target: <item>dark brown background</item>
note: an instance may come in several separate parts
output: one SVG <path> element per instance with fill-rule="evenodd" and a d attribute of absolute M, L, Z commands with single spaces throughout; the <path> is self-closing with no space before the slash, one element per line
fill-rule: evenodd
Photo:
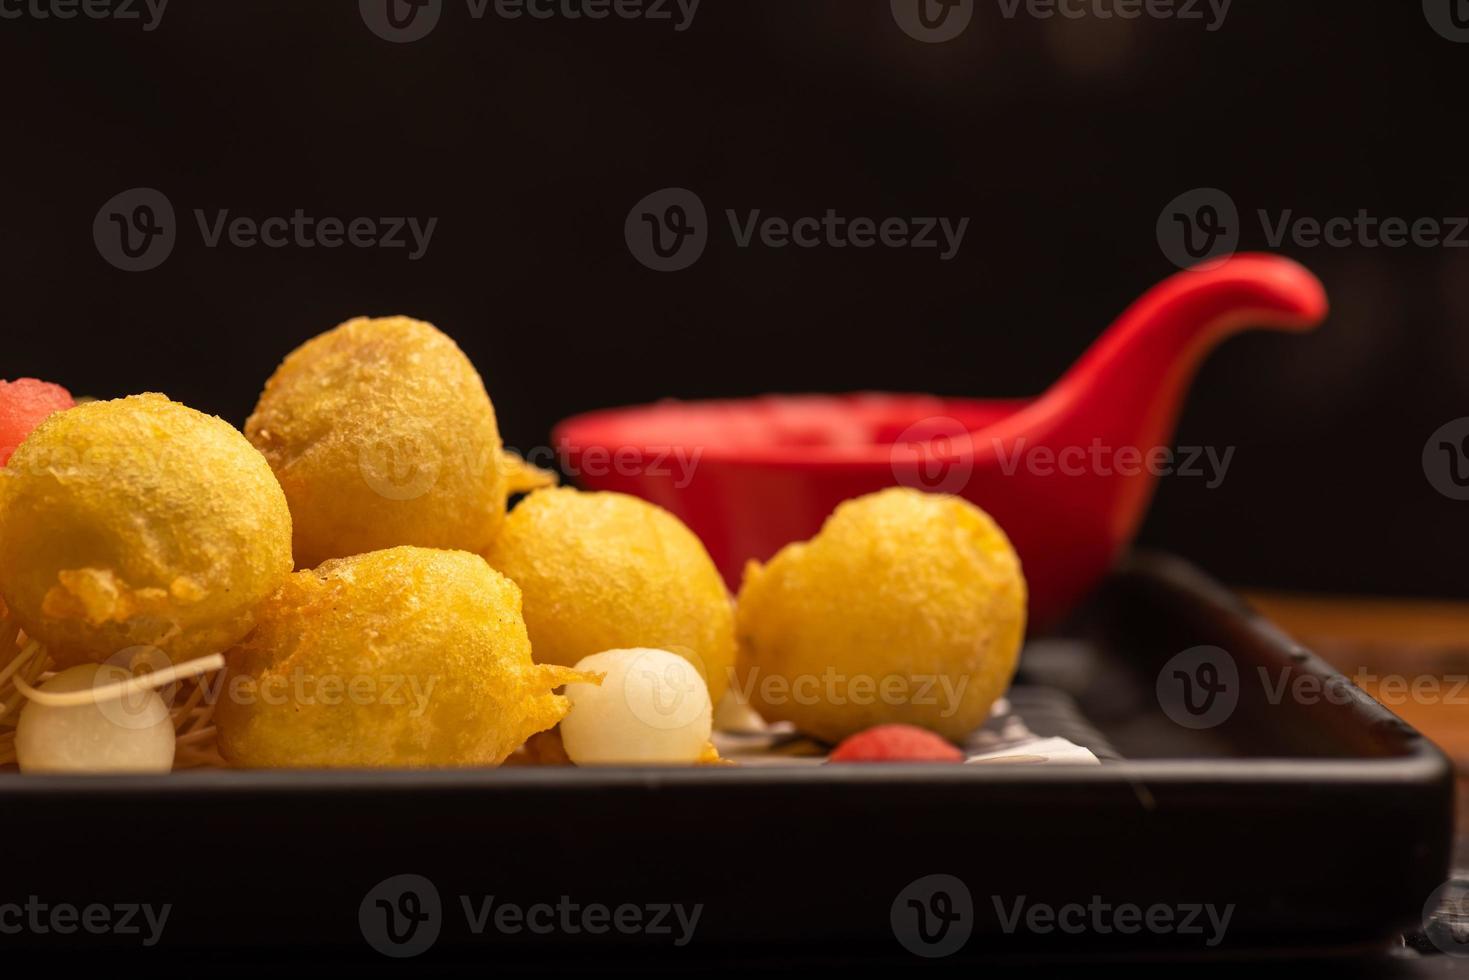
<path fill-rule="evenodd" d="M 1197 22 L 1003 19 L 995 0 L 980 0 L 969 31 L 947 45 L 921 45 L 897 30 L 886 0 L 704 0 L 690 31 L 642 21 L 472 21 L 455 0 L 430 38 L 390 45 L 366 30 L 354 0 L 173 1 L 156 32 L 118 22 L 1 20 L 0 280 L 6 329 L 0 376 L 42 375 L 96 396 L 155 389 L 241 423 L 262 381 L 289 347 L 353 314 L 403 312 L 433 320 L 456 337 L 484 371 L 510 445 L 543 445 L 555 420 L 583 408 L 664 397 L 871 388 L 1010 396 L 1043 389 L 1142 288 L 1172 271 L 1153 233 L 1162 206 L 1190 187 L 1223 187 L 1245 212 L 1432 217 L 1469 214 L 1463 105 L 1469 50 L 1431 31 L 1416 0 L 1235 0 L 1223 29 L 1210 34 Z M 1287 248 L 1325 279 L 1336 307 L 1330 324 L 1313 337 L 1251 336 L 1230 343 L 1201 374 L 1178 441 L 1239 447 L 1223 487 L 1165 479 L 1143 541 L 1185 553 L 1228 580 L 1257 586 L 1463 594 L 1469 506 L 1437 495 L 1423 475 L 1419 453 L 1438 425 L 1469 413 L 1469 250 Z M 672 184 L 695 189 L 709 206 L 783 214 L 970 216 L 972 225 L 958 258 L 943 264 L 930 252 L 736 249 L 724 234 L 691 270 L 659 275 L 637 265 L 622 242 L 623 217 L 640 196 Z M 189 212 L 195 207 L 252 214 L 439 216 L 428 257 L 411 264 L 400 251 L 203 248 Z M 132 186 L 159 187 L 181 212 L 181 243 L 161 269 L 129 275 L 104 264 L 91 242 L 91 219 L 110 196 Z M 1266 245 L 1252 217 L 1242 245 Z"/>

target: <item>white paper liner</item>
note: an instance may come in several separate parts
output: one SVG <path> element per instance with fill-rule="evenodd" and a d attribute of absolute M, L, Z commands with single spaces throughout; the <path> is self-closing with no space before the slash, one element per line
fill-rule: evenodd
<path fill-rule="evenodd" d="M 1012 711 L 1008 701 L 1004 699 L 996 703 L 989 721 L 965 743 L 966 764 L 1069 765 L 1100 765 L 1100 760 L 1089 750 L 1062 737 L 1042 737 L 1031 732 L 1020 716 Z M 780 723 L 757 731 L 715 732 L 713 741 L 721 757 L 743 766 L 812 766 L 826 762 L 826 747 L 801 735 L 789 724 Z"/>

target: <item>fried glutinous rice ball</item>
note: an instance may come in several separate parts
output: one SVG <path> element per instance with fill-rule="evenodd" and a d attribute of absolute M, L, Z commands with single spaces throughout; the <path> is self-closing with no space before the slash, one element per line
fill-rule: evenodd
<path fill-rule="evenodd" d="M 612 649 L 655 648 L 678 653 L 700 670 L 715 704 L 725 691 L 734 659 L 733 612 L 724 582 L 699 539 L 671 513 L 640 499 L 616 493 L 587 493 L 563 488 L 535 491 L 510 512 L 502 532 L 486 554 L 490 564 L 514 580 L 525 594 L 525 615 L 537 661 L 571 666 L 588 655 Z"/>
<path fill-rule="evenodd" d="M 258 628 L 228 656 L 228 671 L 216 711 L 220 751 L 232 764 L 249 767 L 405 767 L 497 765 L 532 735 L 557 725 L 570 706 L 553 688 L 590 676 L 562 668 L 534 664 L 522 612 L 520 590 L 478 556 L 460 552 L 400 547 L 327 562 L 315 570 L 297 572 L 257 611 Z"/>
<path fill-rule="evenodd" d="M 1027 593 L 1018 558 L 1001 529 L 980 509 L 958 498 L 895 488 L 842 503 L 811 541 L 786 546 L 765 565 L 748 565 L 738 602 L 739 681 L 752 706 L 768 720 L 788 720 L 807 733 L 832 742 L 882 723 L 917 725 L 958 742 L 982 725 L 1014 675 L 1025 627 Z"/>
<path fill-rule="evenodd" d="M 52 415 L 31 433 L 0 472 L 0 593 L 25 632 L 45 643 L 61 666 L 106 659 L 132 646 L 154 645 L 176 662 L 229 648 L 252 627 L 252 609 L 278 586 L 292 566 L 290 517 L 284 496 L 265 460 L 233 426 L 153 393 L 118 400 L 89 403 Z"/>
<path fill-rule="evenodd" d="M 456 343 L 430 324 L 402 317 L 351 320 L 309 341 L 287 356 L 268 382 L 245 428 L 247 437 L 266 456 L 285 491 L 294 520 L 294 550 L 299 567 L 312 567 L 323 561 L 404 544 L 482 552 L 504 521 L 507 497 L 532 470 L 503 452 L 494 409 L 478 373 Z"/>

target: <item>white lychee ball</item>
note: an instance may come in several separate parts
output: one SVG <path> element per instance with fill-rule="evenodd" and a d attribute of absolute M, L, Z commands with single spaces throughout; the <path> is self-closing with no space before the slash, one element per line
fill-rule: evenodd
<path fill-rule="evenodd" d="M 687 659 L 665 650 L 641 648 L 606 651 L 583 658 L 574 669 L 606 675 L 601 684 L 571 683 L 565 689 L 573 707 L 560 724 L 563 744 L 570 759 L 578 765 L 690 765 L 700 758 L 709 742 L 712 726 L 712 704 L 705 681 Z"/>
<path fill-rule="evenodd" d="M 761 717 L 740 693 L 735 685 L 731 685 L 715 708 L 713 720 L 714 728 L 720 732 L 737 733 L 761 733 L 767 731 L 769 727 Z"/>
<path fill-rule="evenodd" d="M 29 700 L 22 709 L 17 725 L 15 743 L 17 759 L 22 773 L 168 773 L 172 768 L 176 743 L 174 726 L 165 702 L 155 691 L 130 692 L 114 699 L 73 706 L 52 706 Z M 86 664 L 65 669 L 39 687 L 44 693 L 67 693 L 103 687 L 134 676 L 116 665 Z"/>

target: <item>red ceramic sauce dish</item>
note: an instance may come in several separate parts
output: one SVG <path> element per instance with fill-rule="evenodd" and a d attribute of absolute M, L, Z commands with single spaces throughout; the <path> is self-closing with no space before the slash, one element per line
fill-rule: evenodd
<path fill-rule="evenodd" d="M 787 543 L 812 537 L 840 501 L 897 485 L 964 496 L 988 512 L 1009 535 L 1021 558 L 1030 588 L 1032 624 L 1044 627 L 1060 618 L 1101 579 L 1132 540 L 1148 506 L 1159 466 L 1148 465 L 1149 455 L 1169 451 L 1180 404 L 1202 358 L 1223 339 L 1252 326 L 1304 332 L 1321 323 L 1329 309 L 1322 283 L 1301 265 L 1277 255 L 1243 254 L 1173 275 L 1138 299 L 1048 391 L 1034 399 L 988 400 L 897 394 L 766 396 L 743 400 L 663 403 L 588 413 L 562 422 L 553 436 L 569 473 L 586 488 L 631 493 L 671 510 L 700 536 L 732 588 L 737 588 L 746 561 L 767 559 Z"/>

